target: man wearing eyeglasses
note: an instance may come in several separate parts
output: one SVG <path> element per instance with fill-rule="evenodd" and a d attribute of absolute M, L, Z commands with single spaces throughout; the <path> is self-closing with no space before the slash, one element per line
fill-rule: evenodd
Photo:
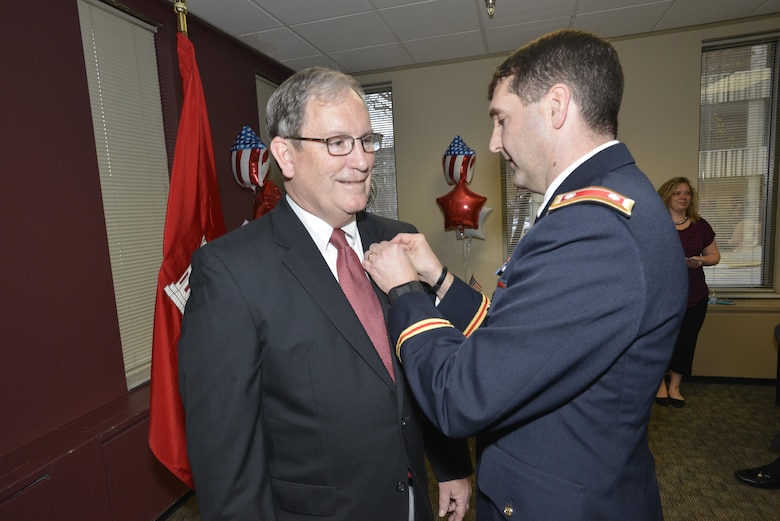
<path fill-rule="evenodd" d="M 382 135 L 373 132 L 362 90 L 353 78 L 331 69 L 315 68 L 300 71 L 283 83 L 267 102 L 267 124 L 271 150 L 282 171 L 286 195 L 272 212 L 204 246 L 192 256 L 191 293 L 186 307 L 179 346 L 179 383 L 186 414 L 187 446 L 203 521 L 320 519 L 390 521 L 408 520 L 432 521 L 423 446 L 439 483 L 438 514 L 455 521 L 464 519 L 470 496 L 471 461 L 465 441 L 447 439 L 424 419 L 389 348 L 384 318 L 387 297 L 372 285 L 359 264 L 371 244 L 391 239 L 399 233 L 415 231 L 411 225 L 365 213 L 375 153 L 381 146 Z M 351 284 L 364 287 L 363 302 L 353 303 Z M 359 273 L 347 272 L 350 255 L 358 265 Z"/>

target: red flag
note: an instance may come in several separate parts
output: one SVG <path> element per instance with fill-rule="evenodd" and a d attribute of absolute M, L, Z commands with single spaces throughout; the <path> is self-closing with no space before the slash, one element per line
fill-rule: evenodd
<path fill-rule="evenodd" d="M 163 259 L 159 274 L 155 309 L 152 354 L 149 444 L 157 459 L 192 489 L 193 481 L 186 450 L 183 407 L 179 395 L 177 372 L 177 348 L 183 311 L 189 292 L 190 255 L 201 245 L 226 232 L 219 196 L 211 133 L 200 76 L 192 43 L 181 31 L 177 36 L 177 49 L 183 92 L 183 104 L 179 124 L 171 176 L 164 234 Z"/>

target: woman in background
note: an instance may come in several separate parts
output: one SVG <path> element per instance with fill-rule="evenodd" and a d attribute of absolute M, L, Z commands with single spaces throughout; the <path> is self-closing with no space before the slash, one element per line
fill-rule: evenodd
<path fill-rule="evenodd" d="M 666 182 L 657 190 L 668 210 L 679 235 L 683 248 L 688 269 L 688 278 L 689 282 L 687 307 L 673 355 L 669 365 L 669 380 L 668 387 L 664 378 L 661 382 L 656 397 L 656 403 L 663 406 L 671 405 L 680 409 L 685 405 L 685 401 L 679 390 L 683 377 L 691 375 L 693 358 L 699 332 L 706 316 L 708 300 L 708 293 L 703 266 L 715 266 L 720 260 L 720 253 L 715 241 L 715 234 L 711 226 L 698 214 L 696 194 L 689 180 L 684 177 L 675 177 Z"/>

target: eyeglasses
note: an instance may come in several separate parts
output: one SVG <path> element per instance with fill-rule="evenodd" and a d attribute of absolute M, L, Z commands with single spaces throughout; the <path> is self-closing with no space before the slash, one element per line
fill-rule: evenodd
<path fill-rule="evenodd" d="M 371 133 L 364 136 L 357 138 L 345 135 L 341 135 L 324 138 L 312 138 L 296 136 L 287 136 L 286 139 L 317 142 L 325 144 L 330 155 L 335 156 L 344 156 L 350 154 L 354 148 L 356 139 L 360 141 L 365 152 L 372 153 L 378 151 L 381 147 L 383 135 L 378 133 Z"/>

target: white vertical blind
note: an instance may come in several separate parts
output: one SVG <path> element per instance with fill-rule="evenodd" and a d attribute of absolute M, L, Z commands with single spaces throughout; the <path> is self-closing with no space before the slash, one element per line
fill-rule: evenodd
<path fill-rule="evenodd" d="M 708 284 L 713 287 L 746 290 L 772 290 L 774 283 L 774 267 L 776 208 L 773 202 L 777 176 L 774 163 L 775 147 L 777 68 L 776 39 L 766 39 L 752 42 L 722 42 L 706 47 L 702 53 L 698 198 L 700 214 L 713 226 L 722 261 L 716 266 L 705 268 Z"/>
<path fill-rule="evenodd" d="M 129 389 L 149 380 L 150 374 L 154 308 L 158 273 L 162 260 L 162 243 L 169 182 L 154 38 L 154 28 L 124 13 L 95 1 L 79 0 L 78 4 L 88 81 L 105 218 L 127 384 Z"/>
<path fill-rule="evenodd" d="M 374 131 L 383 135 L 382 148 L 375 153 L 375 164 L 372 176 L 372 192 L 368 207 L 370 212 L 394 219 L 398 219 L 397 187 L 395 155 L 392 87 L 388 82 L 364 87 L 368 109 L 372 125 Z"/>
<path fill-rule="evenodd" d="M 538 210 L 544 197 L 540 194 L 535 194 L 524 188 L 517 188 L 513 182 L 513 174 L 502 155 L 500 159 L 500 171 L 502 183 L 502 202 L 504 206 L 503 217 L 503 232 L 505 252 L 505 256 L 509 257 L 524 234 L 528 231 L 535 221 Z"/>

